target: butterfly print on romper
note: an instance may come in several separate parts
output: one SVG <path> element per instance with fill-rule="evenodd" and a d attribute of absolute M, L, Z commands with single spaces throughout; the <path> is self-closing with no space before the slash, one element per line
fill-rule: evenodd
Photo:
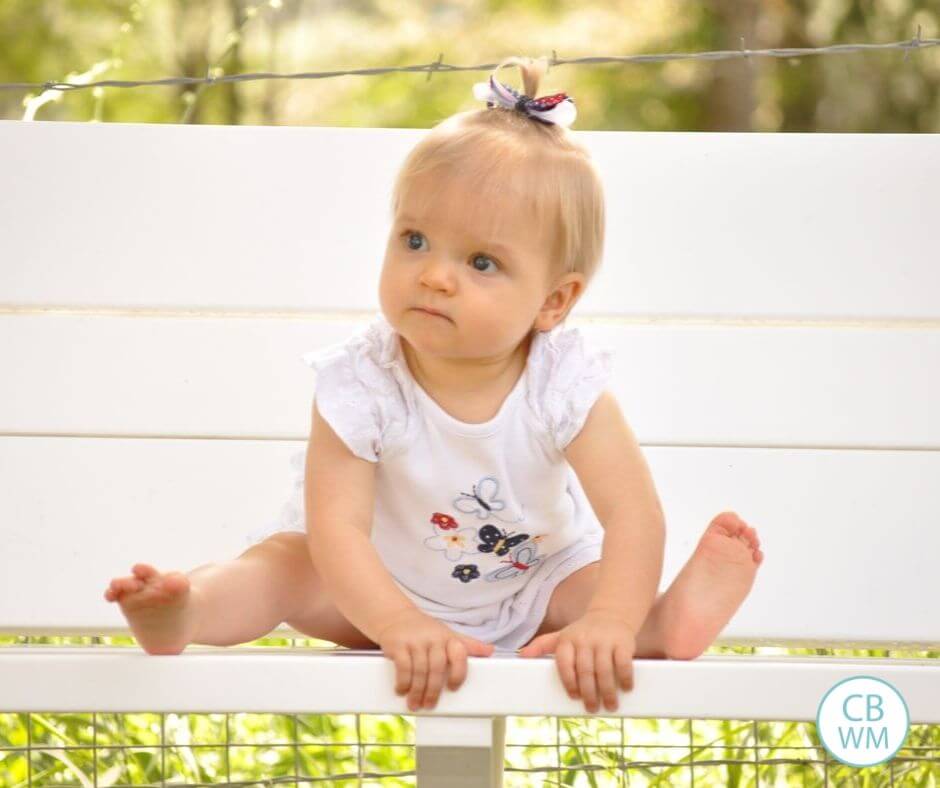
<path fill-rule="evenodd" d="M 537 546 L 529 542 L 517 548 L 513 551 L 510 559 L 505 559 L 500 563 L 507 564 L 484 575 L 486 581 L 495 581 L 513 578 L 527 571 L 541 561 L 541 557 L 537 556 Z"/>
<path fill-rule="evenodd" d="M 482 526 L 477 534 L 473 528 L 460 528 L 457 520 L 446 513 L 435 512 L 430 519 L 435 534 L 425 539 L 424 543 L 429 548 L 443 553 L 449 561 L 458 561 L 464 554 L 481 553 L 491 553 L 495 555 L 505 555 L 513 547 L 529 538 L 527 534 L 516 534 L 489 524 Z M 474 515 L 481 519 L 491 518 L 502 520 L 496 513 L 506 508 L 505 502 L 498 498 L 499 482 L 494 476 L 483 477 L 473 488 L 472 495 L 464 492 L 452 502 L 459 511 Z M 449 575 L 465 584 L 480 577 L 478 564 L 458 564 Z M 513 576 L 523 571 L 516 566 L 515 570 L 505 576 Z M 468 544 L 468 537 L 475 539 L 479 544 Z M 523 515 L 511 522 L 519 522 L 525 519 Z M 511 568 L 499 567 L 497 571 Z"/>
<path fill-rule="evenodd" d="M 529 534 L 522 534 L 510 535 L 515 532 L 509 532 L 487 523 L 479 529 L 479 539 L 482 543 L 478 545 L 478 551 L 483 552 L 491 552 L 501 556 L 506 554 L 512 548 L 528 539 Z"/>
<path fill-rule="evenodd" d="M 512 523 L 520 522 L 524 519 L 524 515 L 513 521 L 507 521 L 496 514 L 506 508 L 506 504 L 504 500 L 498 498 L 499 482 L 495 477 L 488 476 L 480 479 L 478 483 L 473 485 L 472 493 L 461 492 L 461 495 L 454 499 L 453 504 L 458 511 L 474 515 L 481 520 L 490 518 Z"/>

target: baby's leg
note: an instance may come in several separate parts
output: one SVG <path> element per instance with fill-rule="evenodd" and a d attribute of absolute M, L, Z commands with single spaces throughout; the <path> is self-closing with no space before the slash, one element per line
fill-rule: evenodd
<path fill-rule="evenodd" d="M 267 634 L 283 621 L 307 635 L 361 648 L 374 646 L 345 619 L 326 596 L 308 555 L 305 535 L 298 533 L 278 533 L 251 547 L 234 560 L 203 565 L 184 575 L 178 572 L 163 574 L 147 564 L 135 564 L 134 576 L 114 579 L 104 596 L 110 601 L 118 601 L 138 642 L 149 654 L 178 654 L 190 643 L 223 646 L 252 641 Z"/>
<path fill-rule="evenodd" d="M 700 538 L 696 551 L 666 591 L 657 596 L 636 637 L 636 658 L 694 659 L 708 647 L 729 621 L 749 592 L 763 558 L 756 532 L 733 512 L 724 512 L 715 517 Z M 584 614 L 590 603 L 598 583 L 600 563 L 594 562 L 570 574 L 553 591 L 546 614 L 535 636 L 560 630 Z"/>
<path fill-rule="evenodd" d="M 535 634 L 530 638 L 526 645 L 542 635 L 560 630 L 572 623 L 585 613 L 597 587 L 601 562 L 596 561 L 582 567 L 567 577 L 553 590 L 545 616 Z M 649 612 L 636 637 L 635 658 L 665 658 L 670 655 L 665 652 L 662 621 L 663 602 L 665 594 L 659 593 L 653 603 Z"/>

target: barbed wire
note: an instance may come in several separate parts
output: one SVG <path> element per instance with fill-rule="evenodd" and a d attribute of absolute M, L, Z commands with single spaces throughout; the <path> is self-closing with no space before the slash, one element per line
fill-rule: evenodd
<path fill-rule="evenodd" d="M 427 72 L 427 81 L 435 72 L 492 71 L 499 63 L 460 66 L 444 63 L 442 52 L 436 62 L 418 65 L 285 74 L 265 72 L 224 75 L 218 67 L 211 68 L 205 77 L 174 77 L 155 80 L 105 80 L 83 83 L 51 81 L 36 83 L 26 82 L 0 83 L 0 89 L 33 89 L 65 91 L 99 87 L 129 87 L 171 85 L 213 85 L 222 83 L 276 79 L 322 79 L 349 75 L 368 76 L 397 72 Z M 742 35 L 740 49 L 690 53 L 648 54 L 624 56 L 598 56 L 575 58 L 558 58 L 555 49 L 547 60 L 549 69 L 553 66 L 604 63 L 647 63 L 677 60 L 720 60 L 732 58 L 745 58 L 750 62 L 753 57 L 797 58 L 816 55 L 844 54 L 861 51 L 882 50 L 904 50 L 904 61 L 912 49 L 930 48 L 940 45 L 940 38 L 921 39 L 921 26 L 918 24 L 916 36 L 912 39 L 880 44 L 843 44 L 812 48 L 793 48 L 747 49 Z"/>

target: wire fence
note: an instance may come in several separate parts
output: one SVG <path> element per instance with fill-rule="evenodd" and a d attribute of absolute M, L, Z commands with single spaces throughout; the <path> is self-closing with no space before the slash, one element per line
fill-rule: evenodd
<path fill-rule="evenodd" d="M 399 786 L 416 785 L 414 716 L 406 715 L 95 713 L 80 714 L 25 713 L 0 715 L 0 784 L 6 788 L 30 788 L 43 785 L 118 786 L 130 785 L 179 786 L 368 785 Z M 866 768 L 850 767 L 832 758 L 820 742 L 814 722 L 683 719 L 650 720 L 595 716 L 591 717 L 508 717 L 504 762 L 504 788 L 560 785 L 591 786 L 742 786 L 799 785 L 937 786 L 940 775 L 940 725 L 913 725 L 904 744 L 890 761 Z M 130 638 L 0 638 L 5 645 L 41 645 L 52 639 L 86 646 L 132 644 Z M 707 653 L 757 654 L 762 652 L 846 656 L 841 650 L 712 646 Z M 293 638 L 267 638 L 243 645 L 314 649 L 320 641 Z M 912 657 L 912 652 L 850 651 L 853 656 Z M 916 653 L 919 658 L 938 658 L 937 652 Z"/>
<path fill-rule="evenodd" d="M 359 76 L 373 76 L 391 73 L 426 73 L 428 81 L 436 72 L 492 71 L 499 63 L 490 63 L 462 66 L 445 63 L 441 52 L 436 62 L 415 65 L 283 74 L 264 72 L 225 75 L 220 66 L 212 66 L 205 77 L 172 77 L 153 80 L 107 80 L 76 82 L 53 81 L 0 83 L 0 89 L 17 90 L 67 91 L 91 88 L 184 85 L 213 85 L 249 81 L 286 79 L 290 80 L 323 79 L 350 75 Z M 609 63 L 656 63 L 677 60 L 722 60 L 734 58 L 748 59 L 762 57 L 793 59 L 807 56 L 830 55 L 889 50 L 903 51 L 905 61 L 911 50 L 940 46 L 940 39 L 933 38 L 921 39 L 921 26 L 918 25 L 916 34 L 912 39 L 878 44 L 843 44 L 812 48 L 788 48 L 748 49 L 742 36 L 740 49 L 689 53 L 646 54 L 617 56 L 594 56 L 574 58 L 559 58 L 553 49 L 551 57 L 543 56 L 550 70 L 552 66 Z"/>

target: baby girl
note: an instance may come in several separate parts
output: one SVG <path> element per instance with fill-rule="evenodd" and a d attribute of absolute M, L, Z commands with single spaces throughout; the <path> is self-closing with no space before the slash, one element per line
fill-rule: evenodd
<path fill-rule="evenodd" d="M 748 595 L 762 557 L 756 532 L 732 512 L 719 513 L 706 527 L 692 556 L 666 591 L 658 595 L 666 537 L 663 510 L 641 450 L 609 387 L 612 355 L 563 322 L 597 271 L 604 242 L 605 210 L 601 181 L 588 153 L 567 131 L 575 116 L 574 102 L 563 93 L 534 99 L 547 61 L 507 57 L 473 93 L 488 106 L 450 116 L 429 131 L 407 157 L 393 187 L 393 219 L 379 284 L 381 316 L 346 341 L 302 357 L 317 373 L 307 448 L 296 455 L 295 498 L 281 518 L 235 560 L 201 566 L 183 575 L 136 563 L 132 575 L 112 580 L 104 598 L 119 603 L 139 644 L 150 654 L 179 654 L 188 644 L 233 645 L 262 637 L 283 622 L 304 635 L 353 648 L 379 649 L 395 664 L 395 688 L 413 710 L 435 707 L 445 683 L 453 692 L 466 680 L 468 656 L 489 657 L 497 647 L 528 657 L 553 654 L 563 686 L 591 712 L 617 709 L 617 691 L 633 689 L 633 658 L 693 659 L 709 646 Z M 500 67 L 520 66 L 524 95 L 494 79 Z"/>

